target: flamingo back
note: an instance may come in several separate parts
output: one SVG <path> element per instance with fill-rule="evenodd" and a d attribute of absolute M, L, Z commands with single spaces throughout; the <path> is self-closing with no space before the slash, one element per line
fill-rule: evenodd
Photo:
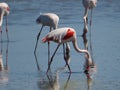
<path fill-rule="evenodd" d="M 53 41 L 57 43 L 63 43 L 71 41 L 75 39 L 76 33 L 74 29 L 67 27 L 63 28 L 59 28 L 48 33 L 42 40 L 43 43 L 44 41 L 44 43 L 49 41 Z"/>
<path fill-rule="evenodd" d="M 58 15 L 57 15 L 53 13 L 45 13 L 41 14 L 37 19 L 36 22 L 39 24 L 43 24 L 45 26 L 49 26 L 54 28 L 52 29 L 56 29 L 58 25 L 59 19 Z"/>
<path fill-rule="evenodd" d="M 95 7 L 97 3 L 97 0 L 83 0 L 83 4 L 85 8 L 87 8 L 91 9 Z"/>

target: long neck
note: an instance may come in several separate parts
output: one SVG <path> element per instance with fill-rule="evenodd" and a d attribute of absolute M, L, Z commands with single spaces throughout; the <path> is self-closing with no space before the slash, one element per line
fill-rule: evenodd
<path fill-rule="evenodd" d="M 88 59 L 87 58 L 89 65 L 92 64 L 91 56 L 90 55 L 88 51 L 83 49 L 81 49 L 79 48 L 76 40 L 74 40 L 73 43 L 73 45 L 76 51 L 80 53 L 85 53 L 86 54 Z"/>
<path fill-rule="evenodd" d="M 0 9 L 0 27 L 2 25 L 4 12 L 3 11 L 1 7 Z"/>

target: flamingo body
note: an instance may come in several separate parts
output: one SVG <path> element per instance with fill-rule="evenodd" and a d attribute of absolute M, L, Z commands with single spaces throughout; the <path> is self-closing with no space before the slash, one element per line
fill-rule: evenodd
<path fill-rule="evenodd" d="M 1 42 L 2 40 L 2 26 L 3 20 L 3 16 L 6 16 L 6 30 L 8 42 L 9 40 L 8 34 L 7 21 L 7 16 L 9 15 L 10 9 L 7 3 L 3 2 L 1 3 L 0 4 L 0 26 L 1 38 Z"/>
<path fill-rule="evenodd" d="M 97 3 L 97 0 L 83 0 L 83 4 L 85 8 L 87 8 L 91 9 L 95 7 Z"/>
<path fill-rule="evenodd" d="M 3 17 L 4 16 L 5 16 L 9 15 L 10 9 L 8 5 L 9 4 L 2 2 L 4 3 L 0 3 L 0 27 L 2 25 Z"/>
<path fill-rule="evenodd" d="M 49 26 L 54 28 L 52 29 L 56 29 L 58 25 L 59 19 L 59 18 L 56 14 L 52 13 L 44 13 L 42 14 L 38 17 L 36 21 L 38 24 L 42 24 L 44 26 Z"/>

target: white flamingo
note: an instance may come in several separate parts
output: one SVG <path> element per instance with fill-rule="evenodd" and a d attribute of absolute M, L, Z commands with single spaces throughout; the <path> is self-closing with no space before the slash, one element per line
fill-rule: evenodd
<path fill-rule="evenodd" d="M 8 42 L 9 40 L 8 34 L 7 21 L 7 16 L 9 15 L 10 9 L 7 3 L 3 2 L 4 3 L 0 3 L 0 26 L 1 38 L 1 42 L 2 40 L 2 28 L 3 16 L 6 16 L 6 30 Z"/>
<path fill-rule="evenodd" d="M 77 52 L 81 53 L 85 53 L 88 61 L 88 63 L 89 67 L 92 63 L 91 57 L 88 51 L 83 49 L 83 50 L 79 48 L 77 44 L 77 40 L 76 33 L 74 29 L 69 27 L 65 27 L 63 28 L 59 28 L 48 33 L 42 40 L 42 42 L 46 43 L 45 42 L 53 41 L 57 43 L 58 43 L 58 45 L 53 54 L 51 58 L 50 59 L 49 65 L 47 71 L 48 72 L 50 68 L 51 64 L 52 60 L 53 62 L 53 57 L 55 56 L 56 52 L 61 44 L 69 42 L 72 42 L 74 47 Z M 70 72 L 71 74 L 71 70 L 69 65 L 67 61 L 65 59 L 66 65 L 67 65 Z"/>
<path fill-rule="evenodd" d="M 1 72 L 4 68 L 3 62 L 2 55 L 0 55 L 0 70 Z"/>
<path fill-rule="evenodd" d="M 58 15 L 57 15 L 53 13 L 44 13 L 42 14 L 38 17 L 36 21 L 38 24 L 42 24 L 42 26 L 40 30 L 40 31 L 37 36 L 37 40 L 35 48 L 34 53 L 36 53 L 36 51 L 38 43 L 39 38 L 41 34 L 42 30 L 44 26 L 49 26 L 50 27 L 50 31 L 53 29 L 51 28 L 56 29 L 58 26 L 59 19 Z M 50 46 L 48 41 L 48 60 L 50 56 Z"/>
<path fill-rule="evenodd" d="M 87 22 L 88 18 L 87 20 L 88 15 L 88 11 L 91 10 L 91 15 L 90 24 L 91 26 L 92 20 L 92 11 L 95 6 L 96 6 L 97 2 L 97 0 L 83 0 L 83 5 L 85 9 L 84 15 L 83 20 L 84 18 L 84 31 L 83 35 L 85 35 L 86 34 L 88 29 L 87 26 Z"/>

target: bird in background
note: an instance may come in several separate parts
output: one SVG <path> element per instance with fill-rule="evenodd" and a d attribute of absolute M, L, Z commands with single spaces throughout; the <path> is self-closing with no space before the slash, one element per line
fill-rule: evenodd
<path fill-rule="evenodd" d="M 0 70 L 1 72 L 4 68 L 2 56 L 0 53 Z"/>
<path fill-rule="evenodd" d="M 7 25 L 8 27 L 7 22 L 7 16 L 9 15 L 10 9 L 7 3 L 3 2 L 1 3 L 0 4 L 0 26 L 1 38 L 1 42 L 2 40 L 2 26 L 3 20 L 3 16 L 6 16 L 6 27 L 7 39 L 9 42 L 8 31 Z"/>
<path fill-rule="evenodd" d="M 36 51 L 39 39 L 40 36 L 43 28 L 45 26 L 49 26 L 50 28 L 49 33 L 52 29 L 56 29 L 58 26 L 59 19 L 58 15 L 57 15 L 53 13 L 44 13 L 40 14 L 40 15 L 36 20 L 36 21 L 38 24 L 42 24 L 42 26 L 37 36 L 36 46 L 35 47 L 34 54 L 36 54 Z M 50 44 L 48 41 L 48 61 L 50 57 Z M 49 61 L 48 62 L 49 64 Z"/>
<path fill-rule="evenodd" d="M 78 52 L 81 53 L 85 53 L 88 61 L 88 63 L 89 67 L 92 63 L 91 57 L 88 51 L 83 49 L 81 49 L 78 47 L 77 40 L 76 32 L 73 28 L 67 27 L 62 27 L 64 28 L 59 28 L 52 31 L 47 34 L 42 40 L 43 43 L 52 41 L 58 43 L 57 47 L 54 52 L 51 58 L 50 59 L 50 60 L 47 71 L 47 73 L 50 69 L 51 64 L 56 53 L 61 44 L 69 42 L 72 42 L 73 44 L 74 49 Z M 69 65 L 67 61 L 65 59 L 66 64 L 68 67 L 70 74 L 71 72 L 71 70 Z"/>
<path fill-rule="evenodd" d="M 84 8 L 85 8 L 84 15 L 83 20 L 84 18 L 84 30 L 83 35 L 87 33 L 88 27 L 87 29 L 88 17 L 88 11 L 91 10 L 91 14 L 90 23 L 91 26 L 92 22 L 92 12 L 94 7 L 96 7 L 97 1 L 98 0 L 82 0 Z"/>

